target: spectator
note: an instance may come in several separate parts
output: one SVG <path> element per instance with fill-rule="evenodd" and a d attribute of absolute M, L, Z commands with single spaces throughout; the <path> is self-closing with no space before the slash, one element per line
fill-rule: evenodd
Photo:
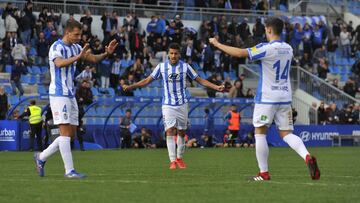
<path fill-rule="evenodd" d="M 309 55 L 313 54 L 312 53 L 312 41 L 311 41 L 313 36 L 313 32 L 309 24 L 307 23 L 305 23 L 303 30 L 303 50 L 304 54 L 307 53 Z"/>
<path fill-rule="evenodd" d="M 297 119 L 298 113 L 295 108 L 292 107 L 292 118 L 294 125 Z"/>
<path fill-rule="evenodd" d="M 352 113 L 353 109 L 353 105 L 349 104 L 350 105 L 345 106 L 345 108 L 341 110 L 340 114 L 339 115 L 339 124 L 346 124 L 351 125 L 356 123 L 356 119 L 355 121 Z"/>
<path fill-rule="evenodd" d="M 111 20 L 110 13 L 106 12 L 105 12 L 101 18 L 102 23 L 102 27 L 103 31 L 104 41 L 110 37 L 110 33 L 112 30 L 113 26 L 112 22 L 114 21 Z"/>
<path fill-rule="evenodd" d="M 231 98 L 238 98 L 245 97 L 242 90 L 243 90 L 243 85 L 241 81 L 236 81 L 234 85 L 230 90 L 228 97 Z"/>
<path fill-rule="evenodd" d="M 154 33 L 155 37 L 156 38 L 161 37 L 162 33 L 166 32 L 165 31 L 165 27 L 161 27 L 163 26 L 163 23 L 160 23 L 159 20 L 158 16 L 153 16 L 152 15 L 151 20 L 148 24 L 146 30 L 149 33 Z"/>
<path fill-rule="evenodd" d="M 262 23 L 260 18 L 258 18 L 257 17 L 256 22 L 253 28 L 253 33 L 254 39 L 256 44 L 263 42 L 265 39 L 265 27 Z"/>
<path fill-rule="evenodd" d="M 127 28 L 127 31 L 132 31 L 133 29 L 137 29 L 138 31 L 138 27 L 139 21 L 136 15 L 134 14 L 136 13 L 131 12 L 124 18 L 123 22 L 123 26 Z"/>
<path fill-rule="evenodd" d="M 6 16 L 5 20 L 4 24 L 5 22 L 5 29 L 6 33 L 10 32 L 11 33 L 16 33 L 18 30 L 18 26 L 15 15 L 14 13 L 8 13 Z"/>
<path fill-rule="evenodd" d="M 8 99 L 7 95 L 4 90 L 4 87 L 0 86 L 0 120 L 5 120 L 7 115 L 8 107 L 9 107 L 8 104 Z"/>
<path fill-rule="evenodd" d="M 331 65 L 334 65 L 335 63 L 336 51 L 338 46 L 338 42 L 336 38 L 331 38 L 331 36 L 328 40 L 327 44 L 327 48 L 328 58 Z"/>
<path fill-rule="evenodd" d="M 322 47 L 323 41 L 323 36 L 324 34 L 322 29 L 320 29 L 320 25 L 318 24 L 317 24 L 314 29 L 313 32 L 312 48 L 313 50 L 317 50 L 317 49 Z"/>
<path fill-rule="evenodd" d="M 119 56 L 115 56 L 115 60 L 112 64 L 111 66 L 110 81 L 110 86 L 115 89 L 116 89 L 118 84 L 121 71 L 121 67 L 120 58 Z"/>
<path fill-rule="evenodd" d="M 48 9 L 47 7 L 43 7 L 41 12 L 38 17 L 38 19 L 43 23 L 41 24 L 46 24 L 47 21 L 48 23 Z"/>
<path fill-rule="evenodd" d="M 340 89 L 339 83 L 338 79 L 335 78 L 333 81 L 332 86 L 333 86 L 338 89 Z"/>
<path fill-rule="evenodd" d="M 310 58 L 308 53 L 304 53 L 302 58 L 300 60 L 300 66 L 306 69 L 306 70 L 310 70 L 310 72 L 313 66 L 312 61 Z"/>
<path fill-rule="evenodd" d="M 116 11 L 114 11 L 112 12 L 111 21 L 112 30 L 117 30 L 118 28 L 118 16 Z"/>
<path fill-rule="evenodd" d="M 181 20 L 181 19 L 180 15 L 175 15 L 174 21 L 175 23 L 176 29 L 180 30 L 183 29 L 184 26 Z"/>
<path fill-rule="evenodd" d="M 327 53 L 325 45 L 322 45 L 320 48 L 316 49 L 313 55 L 313 62 L 314 68 L 314 72 L 317 73 L 318 67 L 321 59 L 322 60 L 326 60 L 327 56 Z"/>
<path fill-rule="evenodd" d="M 141 58 L 137 58 L 135 62 L 130 71 L 131 71 L 134 76 L 134 78 L 135 82 L 140 81 L 144 76 L 144 68 L 141 61 Z"/>
<path fill-rule="evenodd" d="M 320 62 L 318 68 L 318 77 L 324 79 L 324 81 L 327 77 L 327 73 L 329 72 L 328 66 L 328 62 L 326 60 L 322 59 L 320 59 Z"/>
<path fill-rule="evenodd" d="M 45 36 L 43 32 L 40 32 L 39 37 L 36 43 L 37 55 L 38 62 L 36 63 L 43 66 L 48 64 L 48 60 L 49 46 L 48 41 L 46 41 Z"/>
<path fill-rule="evenodd" d="M 340 37 L 341 29 L 341 20 L 342 19 L 338 18 L 335 23 L 333 23 L 332 31 L 335 38 L 339 38 Z"/>
<path fill-rule="evenodd" d="M 345 26 L 343 26 L 340 35 L 340 47 L 342 51 L 342 57 L 347 58 L 349 59 L 351 54 L 350 39 L 351 41 L 351 33 L 347 32 L 347 30 Z"/>
<path fill-rule="evenodd" d="M 252 89 L 249 88 L 247 91 L 247 92 L 245 96 L 247 98 L 254 98 L 255 96 Z"/>
<path fill-rule="evenodd" d="M 81 82 L 86 81 L 92 83 L 92 81 L 91 81 L 93 77 L 91 67 L 90 69 L 90 65 L 86 65 L 84 70 L 79 74 L 75 78 L 78 83 L 83 83 Z"/>
<path fill-rule="evenodd" d="M 317 104 L 316 102 L 312 102 L 312 106 L 309 109 L 308 115 L 309 117 L 309 124 L 312 125 L 316 125 L 317 123 L 317 118 L 316 120 L 317 114 Z"/>
<path fill-rule="evenodd" d="M 101 88 L 109 88 L 109 81 L 111 70 L 111 64 L 109 59 L 107 58 L 106 58 L 100 62 L 99 67 L 99 73 L 101 77 Z"/>
<path fill-rule="evenodd" d="M 242 40 L 245 41 L 247 40 L 250 35 L 251 37 L 250 29 L 248 23 L 248 18 L 245 17 L 241 24 L 237 27 L 237 33 L 239 33 Z"/>
<path fill-rule="evenodd" d="M 203 134 L 201 138 L 204 142 L 204 147 L 212 147 L 213 145 L 214 127 L 214 119 L 211 113 L 210 114 L 210 110 L 206 108 L 204 111 L 205 112 L 204 121 L 204 130 Z"/>
<path fill-rule="evenodd" d="M 318 125 L 319 124 L 323 125 L 327 124 L 327 113 L 326 111 L 324 102 L 322 101 L 320 104 L 319 108 L 317 110 Z"/>
<path fill-rule="evenodd" d="M 356 86 L 356 84 L 354 80 L 352 80 L 354 79 L 350 77 L 344 86 L 343 89 L 344 92 L 355 98 L 356 93 L 359 89 Z"/>
<path fill-rule="evenodd" d="M 331 103 L 329 108 L 327 108 L 327 122 L 331 124 L 338 124 L 339 120 L 339 111 L 337 107 L 336 103 Z"/>
<path fill-rule="evenodd" d="M 87 25 L 89 31 L 91 34 L 91 29 L 93 18 L 92 18 L 90 10 L 86 10 L 85 15 L 80 18 L 80 22 L 84 25 Z"/>
<path fill-rule="evenodd" d="M 131 55 L 131 59 L 134 59 L 136 57 L 140 57 L 142 55 L 141 53 L 144 47 L 142 43 L 142 37 L 138 31 L 138 29 L 136 28 L 131 30 L 129 34 L 129 43 Z"/>
<path fill-rule="evenodd" d="M 131 148 L 131 142 L 132 132 L 130 131 L 133 124 L 132 117 L 132 113 L 130 109 L 127 109 L 124 117 L 120 119 L 120 128 L 121 144 L 121 148 Z"/>
<path fill-rule="evenodd" d="M 151 135 L 150 130 L 149 130 L 142 126 L 141 131 L 139 134 L 135 134 L 133 138 L 133 147 L 136 148 L 156 148 L 155 144 L 152 144 L 151 139 Z"/>
<path fill-rule="evenodd" d="M 232 17 L 231 20 L 231 22 L 228 27 L 228 33 L 234 36 L 238 34 L 237 31 L 237 29 L 236 29 L 238 25 L 236 17 Z M 202 39 L 204 39 L 203 37 Z"/>
<path fill-rule="evenodd" d="M 304 37 L 304 33 L 302 28 L 300 24 L 296 22 L 295 27 L 293 31 L 293 34 L 291 38 L 291 45 L 293 49 L 294 53 L 294 56 L 297 57 L 301 54 L 300 53 L 299 47 L 301 42 Z"/>
<path fill-rule="evenodd" d="M 91 90 L 90 83 L 88 81 L 84 80 L 81 84 L 79 88 L 77 88 L 76 93 L 76 99 L 79 106 L 79 107 L 83 107 L 91 104 L 92 102 L 93 104 L 93 95 Z"/>
<path fill-rule="evenodd" d="M 31 32 L 32 26 L 32 18 L 29 18 L 28 14 L 27 16 L 25 12 L 26 11 L 22 11 L 20 15 L 20 18 L 18 22 L 19 23 L 19 27 L 20 37 L 22 41 L 25 45 L 30 45 Z"/>
<path fill-rule="evenodd" d="M 45 35 L 45 39 L 48 40 L 49 40 L 52 34 L 52 31 L 55 31 L 56 32 L 54 25 L 52 21 L 48 21 L 46 24 L 46 26 L 43 31 Z"/>

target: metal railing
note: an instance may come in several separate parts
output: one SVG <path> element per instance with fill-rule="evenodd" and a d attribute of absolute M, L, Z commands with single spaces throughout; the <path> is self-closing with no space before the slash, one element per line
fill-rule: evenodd
<path fill-rule="evenodd" d="M 110 11 L 116 11 L 119 16 L 125 16 L 131 12 L 135 13 L 139 17 L 150 17 L 153 15 L 164 15 L 168 18 L 173 18 L 176 14 L 180 14 L 184 20 L 211 20 L 214 16 L 225 15 L 230 20 L 233 16 L 237 21 L 241 21 L 245 17 L 249 19 L 249 21 L 255 21 L 256 18 L 263 17 L 269 15 L 281 15 L 288 16 L 292 14 L 291 12 L 286 12 L 275 10 L 263 11 L 255 10 L 233 9 L 210 8 L 194 7 L 187 7 L 171 4 L 160 4 L 152 5 L 146 4 L 126 3 L 103 1 L 85 1 L 65 0 L 62 2 L 44 2 L 34 1 L 33 11 L 37 12 L 41 12 L 42 8 L 46 7 L 49 9 L 54 9 L 55 12 L 83 14 L 86 10 L 90 10 L 93 15 L 100 15 Z M 25 6 L 26 1 L 14 0 L 11 2 L 21 9 Z M 0 0 L 0 3 L 7 3 L 7 0 Z M 300 15 L 302 13 L 296 13 Z"/>
<path fill-rule="evenodd" d="M 299 15 L 311 16 L 312 15 L 322 15 L 326 16 L 327 20 L 331 22 L 336 19 L 338 18 L 342 18 L 341 14 L 335 9 L 334 5 L 331 4 L 327 1 L 317 1 L 301 0 L 303 1 L 298 1 L 292 10 L 290 11 L 294 16 Z"/>
<path fill-rule="evenodd" d="M 344 105 L 347 104 L 360 103 L 360 101 L 349 95 L 343 91 L 333 86 L 324 80 L 319 78 L 308 71 L 300 67 L 297 67 L 298 71 L 298 76 L 299 83 L 298 87 L 309 94 L 312 95 L 320 100 L 324 100 L 328 102 L 336 102 L 336 103 L 340 108 Z"/>

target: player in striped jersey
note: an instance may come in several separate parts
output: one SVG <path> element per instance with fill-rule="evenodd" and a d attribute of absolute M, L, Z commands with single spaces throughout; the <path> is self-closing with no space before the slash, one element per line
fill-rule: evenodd
<path fill-rule="evenodd" d="M 162 112 L 165 130 L 166 132 L 166 139 L 170 162 L 170 169 L 176 169 L 177 167 L 181 169 L 186 168 L 186 166 L 182 159 L 185 149 L 185 140 L 184 138 L 188 123 L 188 104 L 189 96 L 186 91 L 186 83 L 187 77 L 198 82 L 199 84 L 217 91 L 224 91 L 224 85 L 219 86 L 211 83 L 203 78 L 199 77 L 190 65 L 180 60 L 180 46 L 176 43 L 169 44 L 168 55 L 169 60 L 162 63 L 158 64 L 151 74 L 150 76 L 132 85 L 124 85 L 123 88 L 126 92 L 137 88 L 146 86 L 154 80 L 162 78 L 164 88 L 162 103 Z M 174 138 L 177 129 L 179 136 L 175 144 Z M 177 144 L 177 150 L 175 149 Z"/>
<path fill-rule="evenodd" d="M 70 178 L 82 178 L 86 175 L 76 172 L 74 169 L 70 144 L 71 138 L 75 136 L 78 123 L 78 106 L 75 97 L 75 93 L 73 81 L 74 79 L 75 69 L 77 61 L 83 60 L 95 63 L 99 62 L 109 55 L 113 53 L 117 45 L 116 40 L 111 41 L 105 49 L 105 53 L 93 56 L 88 43 L 83 48 L 77 43 L 80 41 L 82 32 L 82 25 L 76 21 L 67 22 L 64 35 L 62 39 L 60 39 L 52 44 L 49 51 L 49 60 L 51 80 L 49 88 L 49 98 L 55 125 L 59 125 L 60 135 L 47 149 L 40 153 L 35 153 L 34 158 L 39 176 L 44 177 L 44 168 L 46 160 L 52 155 L 59 150 L 63 160 L 65 168 L 65 177 Z"/>
<path fill-rule="evenodd" d="M 284 24 L 281 19 L 271 17 L 266 20 L 265 24 L 266 36 L 270 43 L 261 43 L 254 47 L 246 49 L 241 49 L 220 44 L 214 37 L 209 40 L 213 45 L 232 56 L 239 57 L 247 57 L 253 61 L 260 60 L 260 78 L 255 98 L 255 105 L 253 119 L 253 124 L 255 128 L 256 151 L 256 155 L 260 171 L 257 176 L 251 178 L 251 180 L 256 181 L 270 180 L 270 176 L 268 170 L 268 156 L 269 152 L 266 136 L 267 130 L 274 120 L 278 128 L 279 133 L 283 140 L 303 158 L 309 169 L 311 178 L 315 180 L 320 179 L 320 172 L 315 157 L 311 156 L 307 150 L 302 140 L 297 136 L 293 134 L 293 126 L 291 102 L 292 98 L 290 76 L 290 66 L 293 55 L 293 51 L 290 45 L 280 40 L 280 36 L 282 32 Z"/>

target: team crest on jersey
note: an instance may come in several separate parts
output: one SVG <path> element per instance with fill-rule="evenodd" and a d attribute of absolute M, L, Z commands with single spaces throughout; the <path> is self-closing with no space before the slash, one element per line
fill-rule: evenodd
<path fill-rule="evenodd" d="M 259 50 L 255 47 L 252 47 L 251 49 L 251 53 L 254 55 L 256 55 L 257 54 Z"/>

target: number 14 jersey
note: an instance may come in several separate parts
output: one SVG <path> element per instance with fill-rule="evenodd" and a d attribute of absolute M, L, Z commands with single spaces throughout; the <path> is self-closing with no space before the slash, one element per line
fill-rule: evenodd
<path fill-rule="evenodd" d="M 291 61 L 293 56 L 293 51 L 292 47 L 288 44 L 281 41 L 276 40 L 269 43 L 261 43 L 251 48 L 247 49 L 249 55 L 249 59 L 252 61 L 260 60 L 260 78 L 256 92 L 255 99 L 255 103 L 264 104 L 290 104 L 292 100 L 292 94 L 290 76 Z"/>

